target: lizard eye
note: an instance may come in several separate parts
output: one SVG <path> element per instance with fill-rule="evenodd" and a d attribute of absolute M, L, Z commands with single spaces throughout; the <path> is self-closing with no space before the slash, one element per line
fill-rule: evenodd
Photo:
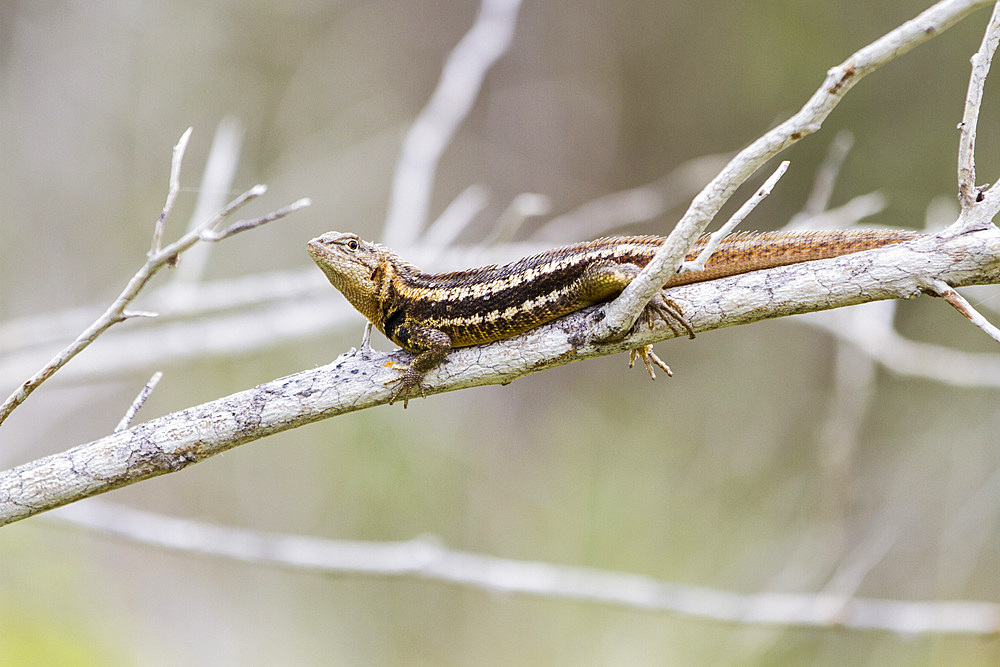
<path fill-rule="evenodd" d="M 357 240 L 353 239 L 352 239 L 347 242 L 347 246 L 350 250 L 355 251 L 359 248 L 359 244 Z"/>

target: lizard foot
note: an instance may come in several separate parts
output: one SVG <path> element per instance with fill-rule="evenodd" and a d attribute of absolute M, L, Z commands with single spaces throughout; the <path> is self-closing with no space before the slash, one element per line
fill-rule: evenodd
<path fill-rule="evenodd" d="M 686 333 L 692 339 L 696 336 L 692 327 L 683 315 L 681 308 L 674 302 L 660 292 L 653 297 L 643 311 L 648 326 L 652 330 L 655 318 L 665 322 L 676 335 Z M 641 358 L 651 379 L 655 381 L 656 377 L 653 367 L 654 364 L 666 372 L 668 376 L 672 376 L 672 372 L 668 365 L 664 362 L 653 352 L 652 345 L 647 345 L 629 350 L 629 368 L 632 368 L 637 357 Z"/>
<path fill-rule="evenodd" d="M 426 398 L 426 385 L 422 382 L 423 378 L 423 374 L 409 367 L 407 367 L 399 377 L 385 382 L 384 385 L 397 385 L 392 393 L 389 401 L 389 405 L 394 404 L 397 399 L 402 397 L 404 404 L 404 409 L 408 408 L 408 400 L 411 396 L 415 397 L 412 393 L 415 388 L 418 391 L 421 397 Z"/>
<path fill-rule="evenodd" d="M 637 357 L 641 357 L 648 373 L 653 381 L 656 378 L 652 365 L 654 363 L 666 372 L 668 376 L 672 376 L 672 370 L 652 351 L 652 344 L 629 350 L 629 368 L 632 368 Z"/>
<path fill-rule="evenodd" d="M 653 329 L 654 318 L 659 319 L 667 324 L 676 335 L 680 335 L 683 331 L 692 339 L 696 338 L 692 327 L 683 315 L 681 308 L 661 292 L 652 298 L 643 311 L 649 328 Z"/>

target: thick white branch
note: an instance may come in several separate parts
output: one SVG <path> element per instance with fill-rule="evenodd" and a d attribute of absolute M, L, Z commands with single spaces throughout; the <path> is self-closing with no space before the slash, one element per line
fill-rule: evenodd
<path fill-rule="evenodd" d="M 399 377 L 395 367 L 411 359 L 407 353 L 397 352 L 364 359 L 359 355 L 344 355 L 331 364 L 257 386 L 252 389 L 146 422 L 123 432 L 0 473 L 0 525 L 147 478 L 173 472 L 238 445 L 297 426 L 388 402 L 392 388 L 385 383 Z M 990 229 L 948 238 L 928 237 L 876 250 L 670 289 L 670 298 L 681 306 L 696 332 L 776 317 L 890 298 L 907 298 L 931 289 L 935 278 L 953 286 L 1000 282 L 1000 229 Z M 430 394 L 481 385 L 508 383 L 524 375 L 571 362 L 624 351 L 676 336 L 666 325 L 653 330 L 642 327 L 626 338 L 607 344 L 593 344 L 587 334 L 600 309 L 592 307 L 522 335 L 487 345 L 458 349 L 426 377 Z"/>

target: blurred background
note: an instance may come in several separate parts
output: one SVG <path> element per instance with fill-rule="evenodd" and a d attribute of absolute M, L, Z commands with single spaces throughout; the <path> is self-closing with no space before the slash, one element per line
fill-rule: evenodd
<path fill-rule="evenodd" d="M 143 510 L 237 527 L 334 539 L 391 541 L 431 535 L 457 550 L 647 575 L 662 580 L 734 591 L 822 592 L 901 600 L 1000 600 L 1000 412 L 995 388 L 894 373 L 799 317 L 718 331 L 656 346 L 676 375 L 652 383 L 620 355 L 535 374 L 505 387 L 477 388 L 348 415 L 251 443 L 181 472 L 122 489 L 100 499 Z M 91 347 L 12 415 L 0 432 L 0 463 L 5 469 L 108 434 L 153 371 L 165 374 L 139 419 L 152 418 L 327 362 L 360 342 L 363 325 L 307 258 L 304 242 L 332 228 L 382 240 L 395 167 L 407 131 L 434 89 L 447 56 L 476 20 L 479 3 L 463 0 L 361 2 L 3 2 L 0 9 L 0 393 L 7 394 L 102 311 L 142 262 L 166 189 L 171 148 L 188 125 L 195 127 L 167 237 L 179 237 L 201 194 L 229 198 L 258 182 L 271 188 L 248 212 L 257 215 L 307 195 L 312 208 L 218 245 L 187 291 L 166 271 L 135 306 L 162 311 L 161 321 L 128 322 Z M 997 664 L 1000 644 L 979 638 L 747 626 L 571 601 L 502 596 L 433 582 L 317 574 L 157 549 L 39 516 L 0 531 L 0 664 Z M 672 177 L 698 157 L 735 151 L 798 109 L 834 64 L 929 6 L 929 0 L 817 3 L 540 0 L 523 4 L 509 50 L 495 64 L 439 165 L 428 213 L 432 221 L 472 185 L 482 205 L 455 241 L 464 248 L 487 239 L 519 193 L 547 196 L 548 213 L 526 220 L 514 238 L 527 243 L 582 240 L 605 232 L 543 225 L 612 193 L 656 183 L 670 189 L 656 214 L 608 232 L 667 233 L 701 183 L 677 187 Z M 970 65 L 989 14 L 983 10 L 860 83 L 817 133 L 784 154 L 792 169 L 744 227 L 779 228 L 803 208 L 839 130 L 854 135 L 829 206 L 877 191 L 887 204 L 869 223 L 916 228 L 953 212 L 957 133 Z M 938 299 L 899 303 L 895 323 L 903 337 L 954 351 L 996 355 L 995 347 Z M 201 192 L 201 176 L 219 123 L 243 139 L 238 168 L 225 193 Z M 979 181 L 995 181 L 1000 164 L 997 86 L 988 86 L 980 124 Z M 266 285 L 285 289 L 262 306 L 228 305 Z M 222 301 L 210 306 L 199 285 L 224 285 Z M 997 306 L 996 291 L 971 292 L 978 307 Z"/>

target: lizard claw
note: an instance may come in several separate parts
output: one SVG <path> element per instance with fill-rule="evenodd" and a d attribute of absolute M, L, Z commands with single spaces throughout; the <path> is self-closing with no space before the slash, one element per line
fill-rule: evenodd
<path fill-rule="evenodd" d="M 414 387 L 418 390 L 421 397 L 426 398 L 426 385 L 422 382 L 423 378 L 423 374 L 411 368 L 407 367 L 403 371 L 402 375 L 397 378 L 389 380 L 384 383 L 386 386 L 395 384 L 396 386 L 392 393 L 389 401 L 389 405 L 394 404 L 397 399 L 402 397 L 404 404 L 404 409 L 408 408 L 408 400 Z"/>
<path fill-rule="evenodd" d="M 693 328 L 683 315 L 681 308 L 661 292 L 655 295 L 646 306 L 643 312 L 649 328 L 653 329 L 654 317 L 666 323 L 676 335 L 680 335 L 682 330 L 692 339 L 696 338 Z"/>
<path fill-rule="evenodd" d="M 666 372 L 668 376 L 672 376 L 672 370 L 652 351 L 652 345 L 647 345 L 642 347 L 633 349 L 629 351 L 629 369 L 633 368 L 636 357 L 641 357 L 652 381 L 656 379 L 655 373 L 651 364 L 654 363 Z"/>
<path fill-rule="evenodd" d="M 654 328 L 654 318 L 659 319 L 667 324 L 674 333 L 679 336 L 683 332 L 693 339 L 695 334 L 690 324 L 683 315 L 681 308 L 661 292 L 653 297 L 644 309 L 643 314 L 650 329 Z M 651 344 L 629 350 L 629 368 L 633 368 L 636 358 L 641 358 L 651 379 L 655 381 L 656 377 L 653 367 L 654 364 L 666 372 L 668 376 L 672 376 L 672 372 L 668 365 L 664 362 L 653 352 Z"/>

